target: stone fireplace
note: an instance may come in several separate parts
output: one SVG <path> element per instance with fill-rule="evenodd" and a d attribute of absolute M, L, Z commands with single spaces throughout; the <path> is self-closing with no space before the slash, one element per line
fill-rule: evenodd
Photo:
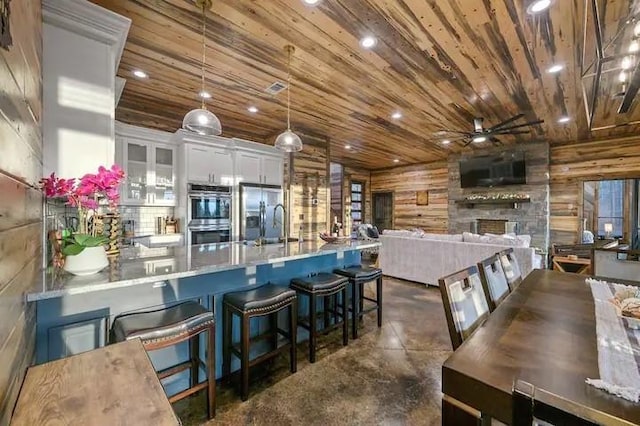
<path fill-rule="evenodd" d="M 547 143 L 536 143 L 518 144 L 511 146 L 483 150 L 475 149 L 469 153 L 449 156 L 448 167 L 448 231 L 452 234 L 466 232 L 501 234 L 506 233 L 527 234 L 531 235 L 531 246 L 546 249 L 549 245 L 549 148 Z M 460 158 L 487 155 L 492 155 L 506 150 L 517 152 L 524 152 L 526 164 L 526 184 L 483 188 L 460 188 Z"/>
<path fill-rule="evenodd" d="M 504 219 L 477 219 L 471 223 L 471 232 L 481 234 L 489 233 L 501 235 L 507 233 L 517 233 L 518 227 L 517 222 L 511 221 Z"/>

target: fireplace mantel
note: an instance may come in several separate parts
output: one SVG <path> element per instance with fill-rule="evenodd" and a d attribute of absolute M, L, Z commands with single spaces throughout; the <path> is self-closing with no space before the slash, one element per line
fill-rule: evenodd
<path fill-rule="evenodd" d="M 517 209 L 521 203 L 528 203 L 531 201 L 530 198 L 525 198 L 517 199 L 514 198 L 510 199 L 468 199 L 456 200 L 455 203 L 458 204 L 463 205 L 469 208 L 474 208 L 478 204 L 488 205 L 486 204 L 505 206 L 513 209 Z"/>

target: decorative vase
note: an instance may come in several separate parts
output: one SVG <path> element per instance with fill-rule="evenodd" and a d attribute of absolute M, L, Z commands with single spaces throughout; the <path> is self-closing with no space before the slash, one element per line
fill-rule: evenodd
<path fill-rule="evenodd" d="M 87 247 L 77 255 L 69 255 L 65 257 L 64 270 L 72 274 L 80 276 L 92 275 L 102 270 L 109 264 L 106 252 L 103 246 L 97 247 Z"/>
<path fill-rule="evenodd" d="M 107 213 L 105 214 L 96 214 L 92 216 L 89 222 L 90 233 L 93 235 L 101 235 L 107 237 L 109 240 L 105 247 L 108 255 L 118 254 L 122 231 L 120 213 Z"/>

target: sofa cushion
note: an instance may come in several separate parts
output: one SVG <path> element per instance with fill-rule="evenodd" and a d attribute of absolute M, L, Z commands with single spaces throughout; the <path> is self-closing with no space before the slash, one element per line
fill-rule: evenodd
<path fill-rule="evenodd" d="M 426 233 L 421 237 L 425 239 L 426 239 L 442 241 L 449 241 L 462 242 L 463 240 L 462 234 L 440 234 Z"/>

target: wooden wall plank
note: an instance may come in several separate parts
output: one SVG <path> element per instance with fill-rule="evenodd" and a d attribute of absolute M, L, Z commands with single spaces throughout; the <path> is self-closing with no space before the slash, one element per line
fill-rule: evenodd
<path fill-rule="evenodd" d="M 42 54 L 42 19 L 40 2 L 12 1 L 11 6 L 11 23 L 13 46 L 8 50 L 0 49 L 0 142 L 2 150 L 0 157 L 0 259 L 0 366 L 0 425 L 8 424 L 27 368 L 33 360 L 35 343 L 35 306 L 26 304 L 24 296 L 37 279 L 40 269 L 42 227 L 41 222 L 42 198 L 38 190 L 34 188 L 42 175 L 42 138 L 41 134 L 42 88 L 41 64 Z"/>
<path fill-rule="evenodd" d="M 572 244 L 578 242 L 580 229 L 581 187 L 583 181 L 590 180 L 640 178 L 640 135 L 631 138 L 612 139 L 561 146 L 551 146 L 550 164 L 551 218 L 550 222 L 551 234 L 551 242 L 559 244 Z"/>
<path fill-rule="evenodd" d="M 399 229 L 421 228 L 427 232 L 438 233 L 447 233 L 448 225 L 448 166 L 445 161 L 426 164 L 399 167 L 371 172 L 371 192 L 394 191 L 394 228 Z M 429 190 L 429 206 L 416 206 L 416 191 Z"/>

